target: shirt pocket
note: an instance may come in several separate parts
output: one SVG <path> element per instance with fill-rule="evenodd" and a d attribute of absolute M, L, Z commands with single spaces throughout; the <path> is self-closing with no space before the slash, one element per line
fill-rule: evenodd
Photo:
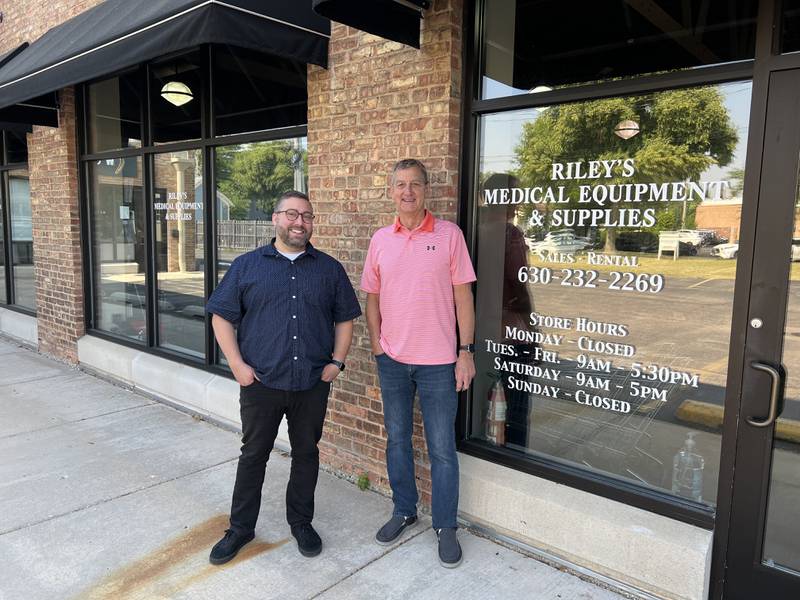
<path fill-rule="evenodd" d="M 318 276 L 313 279 L 307 279 L 302 287 L 301 292 L 304 296 L 305 302 L 319 310 L 324 310 L 326 314 L 332 312 L 335 299 L 335 291 L 334 286 L 331 280 L 324 276 Z"/>

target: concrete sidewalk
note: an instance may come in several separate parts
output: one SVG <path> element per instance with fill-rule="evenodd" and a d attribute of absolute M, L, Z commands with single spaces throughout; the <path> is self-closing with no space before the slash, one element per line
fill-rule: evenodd
<path fill-rule="evenodd" d="M 300 555 L 285 521 L 284 494 L 290 462 L 284 453 L 274 452 L 270 459 L 256 538 L 231 563 L 217 568 L 208 563 L 208 551 L 225 530 L 239 446 L 238 435 L 0 339 L 0 600 L 74 599 L 161 599 L 428 598 L 489 599 L 498 598 L 611 600 L 623 597 L 462 529 L 459 533 L 466 558 L 459 569 L 445 570 L 437 563 L 435 537 L 426 518 L 399 543 L 387 548 L 374 544 L 373 534 L 391 512 L 391 500 L 323 472 L 317 490 L 317 511 L 314 523 L 324 542 L 322 555 L 308 560 Z"/>

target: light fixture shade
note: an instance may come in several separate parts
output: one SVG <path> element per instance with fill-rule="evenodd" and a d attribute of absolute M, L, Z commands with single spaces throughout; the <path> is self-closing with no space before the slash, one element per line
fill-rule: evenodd
<path fill-rule="evenodd" d="M 615 126 L 614 132 L 617 136 L 625 140 L 629 139 L 637 135 L 641 131 L 637 122 L 630 120 L 624 120 Z"/>
<path fill-rule="evenodd" d="M 189 102 L 194 98 L 191 89 L 185 84 L 178 81 L 169 81 L 161 88 L 161 96 L 170 103 L 176 106 L 181 106 Z"/>

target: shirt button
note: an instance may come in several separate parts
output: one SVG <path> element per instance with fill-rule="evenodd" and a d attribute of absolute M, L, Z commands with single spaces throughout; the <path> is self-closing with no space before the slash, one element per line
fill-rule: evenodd
<path fill-rule="evenodd" d="M 294 280 L 295 278 L 296 277 L 292 276 L 291 279 Z"/>
<path fill-rule="evenodd" d="M 295 319 L 296 319 L 296 315 L 293 315 L 292 318 Z"/>
<path fill-rule="evenodd" d="M 296 356 L 295 355 L 294 360 L 297 360 L 299 358 Z"/>
<path fill-rule="evenodd" d="M 293 336 L 293 339 L 297 339 L 297 336 Z"/>
<path fill-rule="evenodd" d="M 292 298 L 295 299 L 296 297 L 296 295 L 293 295 Z"/>

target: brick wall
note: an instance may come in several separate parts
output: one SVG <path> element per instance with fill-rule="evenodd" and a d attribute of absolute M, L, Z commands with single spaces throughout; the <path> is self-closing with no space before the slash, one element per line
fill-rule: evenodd
<path fill-rule="evenodd" d="M 460 130 L 462 26 L 462 0 L 436 0 L 424 19 L 420 51 L 337 24 L 333 25 L 328 70 L 309 67 L 309 116 L 308 133 L 309 191 L 319 217 L 315 227 L 315 244 L 343 262 L 357 290 L 370 237 L 377 228 L 393 222 L 394 207 L 387 194 L 388 172 L 397 160 L 410 157 L 422 159 L 429 169 L 432 185 L 428 207 L 439 217 L 456 220 Z M 381 399 L 364 317 L 356 322 L 354 342 L 345 373 L 338 379 L 331 396 L 321 451 L 322 460 L 333 469 L 355 477 L 367 472 L 373 485 L 386 491 L 385 446 Z M 414 438 L 418 480 L 423 503 L 430 503 L 430 477 L 420 417 L 417 411 Z"/>
<path fill-rule="evenodd" d="M 59 128 L 36 127 L 28 137 L 30 182 L 33 232 L 33 248 L 37 294 L 38 331 L 40 351 L 69 362 L 77 362 L 76 340 L 84 333 L 84 310 L 81 262 L 74 93 L 70 89 L 60 92 Z M 56 0 L 52 2 L 37 0 L 0 1 L 0 10 L 5 14 L 0 28 L 0 53 L 8 51 L 23 42 L 32 42 L 52 27 L 97 4 L 101 0 Z"/>

